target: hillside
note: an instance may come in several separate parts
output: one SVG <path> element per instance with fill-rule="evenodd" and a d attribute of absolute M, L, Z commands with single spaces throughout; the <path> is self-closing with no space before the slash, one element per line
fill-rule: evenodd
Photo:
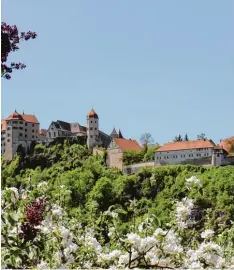
<path fill-rule="evenodd" d="M 169 214 L 173 206 L 173 200 L 179 199 L 186 195 L 196 198 L 199 208 L 204 210 L 208 209 L 212 209 L 214 225 L 217 222 L 215 214 L 220 212 L 225 213 L 227 219 L 234 215 L 234 206 L 230 204 L 234 201 L 234 167 L 203 168 L 195 166 L 168 166 L 154 169 L 142 170 L 134 176 L 124 176 L 116 170 L 108 168 L 104 165 L 104 161 L 102 157 L 95 157 L 90 154 L 88 149 L 84 146 L 65 141 L 66 142 L 56 144 L 49 147 L 37 145 L 34 150 L 29 156 L 23 157 L 18 156 L 8 165 L 3 159 L 2 164 L 2 187 L 7 186 L 14 186 L 23 188 L 27 185 L 35 186 L 41 182 L 46 181 L 50 187 L 50 195 L 53 202 L 57 199 L 54 195 L 61 185 L 64 185 L 71 190 L 71 194 L 66 196 L 65 201 L 65 205 L 72 214 L 80 214 L 84 217 L 90 202 L 95 201 L 98 206 L 94 215 L 94 220 L 100 211 L 106 211 L 110 205 L 118 205 L 126 211 L 129 204 L 129 200 L 137 199 L 142 209 L 140 216 L 148 209 L 156 214 L 163 221 L 168 222 L 170 218 Z M 195 195 L 191 189 L 190 193 L 185 187 L 184 180 L 193 175 L 197 176 L 204 184 L 203 194 L 199 193 Z M 124 220 L 129 220 L 126 216 Z"/>
<path fill-rule="evenodd" d="M 103 217 L 103 213 L 113 205 L 112 209 L 117 209 L 119 219 L 118 224 L 119 233 L 126 234 L 134 226 L 138 227 L 148 216 L 155 216 L 162 229 L 166 229 L 169 224 L 173 224 L 175 207 L 176 203 L 186 197 L 195 201 L 191 218 L 196 221 L 190 229 L 193 233 L 194 237 L 198 237 L 203 230 L 208 227 L 214 231 L 216 235 L 230 229 L 234 215 L 234 166 L 204 168 L 195 166 L 169 166 L 142 170 L 135 175 L 129 176 L 122 175 L 119 171 L 107 168 L 102 157 L 98 156 L 92 156 L 86 146 L 80 145 L 66 141 L 48 147 L 37 144 L 28 157 L 22 153 L 9 163 L 2 159 L 2 189 L 15 187 L 20 190 L 29 190 L 29 202 L 43 195 L 52 204 L 60 205 L 67 213 L 68 221 L 77 220 L 84 227 L 91 227 L 98 230 L 97 239 L 106 243 L 110 240 L 109 230 L 110 226 L 109 220 Z M 201 187 L 193 185 L 189 189 L 185 180 L 192 177 L 196 176 L 200 181 Z M 26 200 L 21 202 L 20 207 L 25 207 Z"/>

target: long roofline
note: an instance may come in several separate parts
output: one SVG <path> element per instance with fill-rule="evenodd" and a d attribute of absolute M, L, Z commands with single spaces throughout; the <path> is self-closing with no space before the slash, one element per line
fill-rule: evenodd
<path fill-rule="evenodd" d="M 173 142 L 166 143 L 155 151 L 156 152 L 161 152 L 178 151 L 187 150 L 191 149 L 208 148 L 213 148 L 217 145 L 211 140 L 194 140 L 192 141 Z M 181 147 L 181 148 L 179 147 L 180 145 Z M 176 146 L 178 147 L 175 147 Z"/>

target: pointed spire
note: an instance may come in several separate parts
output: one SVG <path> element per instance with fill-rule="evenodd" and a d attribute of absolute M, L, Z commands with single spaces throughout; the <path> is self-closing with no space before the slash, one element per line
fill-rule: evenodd
<path fill-rule="evenodd" d="M 119 128 L 118 136 L 119 138 L 123 138 L 123 136 Z"/>
<path fill-rule="evenodd" d="M 116 127 L 114 127 L 110 135 L 112 138 L 118 138 L 118 134 L 115 128 Z"/>
<path fill-rule="evenodd" d="M 89 119 L 91 117 L 98 119 L 98 115 L 97 114 L 92 107 L 92 110 L 88 113 L 87 118 Z"/>

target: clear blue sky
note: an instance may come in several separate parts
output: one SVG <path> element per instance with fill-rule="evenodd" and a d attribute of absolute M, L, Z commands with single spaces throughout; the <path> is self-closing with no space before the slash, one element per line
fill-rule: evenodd
<path fill-rule="evenodd" d="M 101 130 L 109 134 L 114 126 L 121 129 L 124 137 L 139 139 L 142 133 L 149 131 L 157 142 L 162 143 L 173 140 L 175 135 L 188 133 L 190 139 L 195 139 L 196 135 L 202 132 L 215 141 L 234 135 L 234 0 L 228 0 L 175 0 L 120 0 L 116 1 L 104 0 L 33 1 L 29 0 L 2 0 L 2 19 L 10 24 L 16 24 L 21 31 L 31 30 L 38 32 L 38 39 L 22 44 L 19 51 L 11 56 L 11 60 L 25 62 L 27 69 L 13 73 L 12 81 L 2 81 L 2 118 L 16 109 L 20 112 L 24 109 L 25 113 L 35 113 L 41 124 L 41 128 L 47 128 L 52 120 L 76 121 L 86 125 L 86 114 L 93 106 L 99 116 Z"/>

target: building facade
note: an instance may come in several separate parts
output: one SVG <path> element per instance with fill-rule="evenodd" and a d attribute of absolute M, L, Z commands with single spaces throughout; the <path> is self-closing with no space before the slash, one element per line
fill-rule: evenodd
<path fill-rule="evenodd" d="M 51 141 L 55 139 L 56 138 L 71 137 L 82 136 L 86 136 L 86 127 L 82 126 L 78 123 L 69 123 L 64 121 L 58 120 L 56 121 L 52 121 L 47 131 L 46 132 L 46 139 L 47 141 Z"/>
<path fill-rule="evenodd" d="M 46 140 L 51 141 L 56 138 L 69 137 L 73 137 L 82 136 L 86 138 L 87 145 L 90 150 L 97 146 L 107 148 L 111 142 L 113 138 L 123 138 L 121 131 L 117 133 L 115 129 L 113 129 L 112 133 L 109 135 L 99 129 L 99 118 L 97 113 L 93 109 L 87 114 L 86 121 L 86 127 L 81 125 L 78 123 L 73 123 L 65 122 L 60 120 L 52 121 L 46 133 Z"/>
<path fill-rule="evenodd" d="M 122 171 L 123 169 L 124 164 L 123 163 L 123 157 L 124 151 L 131 151 L 129 150 L 136 151 L 141 151 L 142 149 L 141 147 L 136 140 L 127 139 L 121 138 L 113 138 L 113 139 L 108 147 L 107 152 L 107 164 L 109 167 L 113 167 L 117 168 Z"/>
<path fill-rule="evenodd" d="M 5 119 L 1 120 L 1 155 L 5 156 L 7 160 L 11 160 L 17 151 L 20 144 L 25 148 L 30 147 L 32 141 L 40 141 L 40 124 L 37 119 L 35 115 L 30 115 L 23 113 L 21 114 L 16 111 L 11 114 Z"/>
<path fill-rule="evenodd" d="M 156 150 L 155 155 L 155 164 L 162 165 L 187 164 L 200 165 L 215 165 L 219 166 L 225 163 L 226 151 L 220 147 L 217 147 L 212 140 L 196 140 L 194 141 L 171 142 L 163 145 L 163 146 Z"/>

